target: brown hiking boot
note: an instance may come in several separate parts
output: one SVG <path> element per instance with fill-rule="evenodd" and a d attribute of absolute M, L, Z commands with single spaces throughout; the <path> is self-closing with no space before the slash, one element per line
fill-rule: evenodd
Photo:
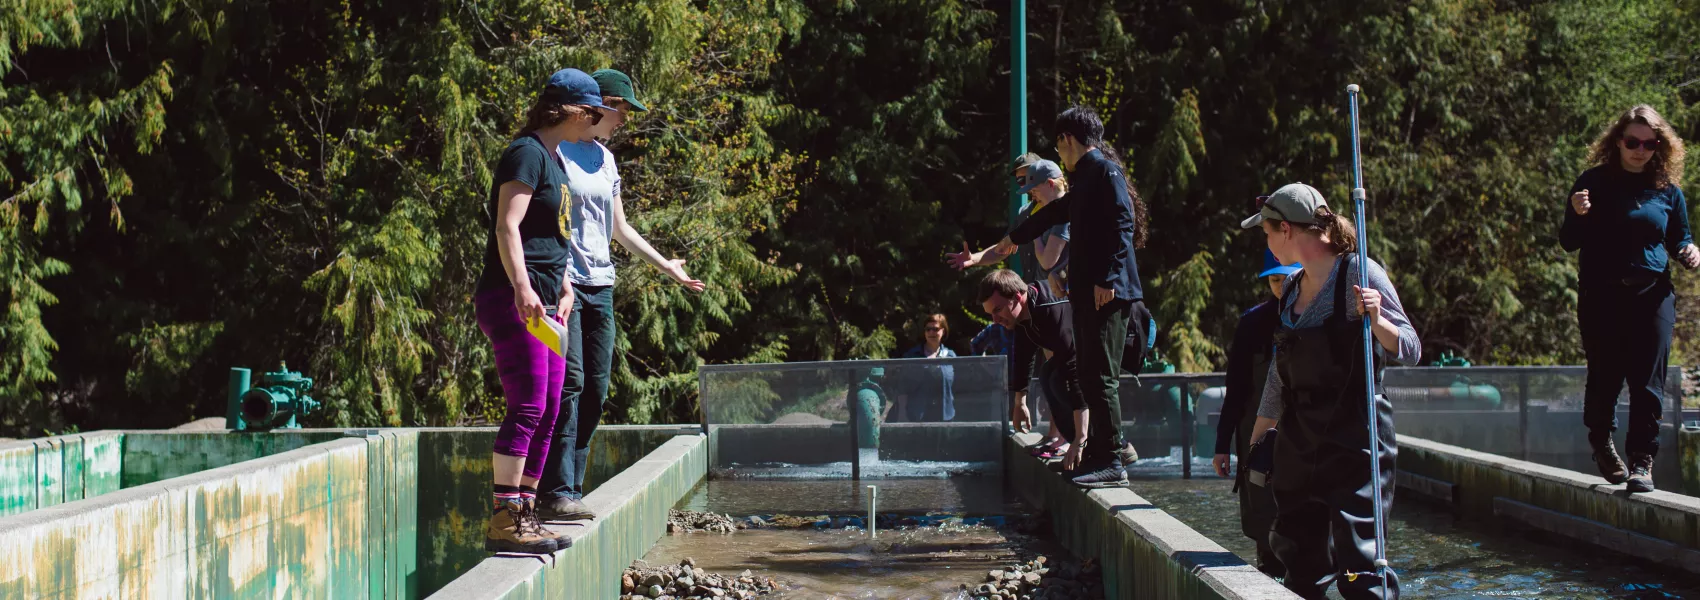
<path fill-rule="evenodd" d="M 580 500 L 566 497 L 562 497 L 541 503 L 538 508 L 538 514 L 544 521 L 562 521 L 587 520 L 596 518 L 595 513 Z"/>
<path fill-rule="evenodd" d="M 1613 441 L 1609 434 L 1600 436 L 1589 433 L 1589 442 L 1593 452 L 1592 457 L 1604 478 L 1611 484 L 1620 484 L 1624 482 L 1626 477 L 1626 467 L 1616 449 Z"/>
<path fill-rule="evenodd" d="M 1654 461 L 1653 455 L 1637 453 L 1631 455 L 1628 484 L 1625 488 L 1632 493 L 1643 493 L 1650 492 L 1655 490 L 1650 470 Z"/>
<path fill-rule="evenodd" d="M 1124 468 L 1129 466 L 1139 459 L 1139 455 L 1132 444 L 1128 443 L 1116 452 L 1118 460 Z"/>
<path fill-rule="evenodd" d="M 490 516 L 487 526 L 485 547 L 487 551 L 541 554 L 548 554 L 570 546 L 571 540 L 544 528 L 537 519 L 533 505 L 524 501 L 515 499 L 506 502 Z"/>

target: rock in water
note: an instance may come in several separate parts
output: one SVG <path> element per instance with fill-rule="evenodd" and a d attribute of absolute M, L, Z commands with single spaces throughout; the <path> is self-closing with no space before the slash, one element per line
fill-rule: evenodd
<path fill-rule="evenodd" d="M 1001 581 L 1004 577 L 1004 571 L 1000 570 L 993 570 L 988 572 L 988 581 Z"/>
<path fill-rule="evenodd" d="M 1041 582 L 1042 576 L 1037 573 L 1025 573 L 1022 577 L 1026 584 L 1036 586 Z"/>

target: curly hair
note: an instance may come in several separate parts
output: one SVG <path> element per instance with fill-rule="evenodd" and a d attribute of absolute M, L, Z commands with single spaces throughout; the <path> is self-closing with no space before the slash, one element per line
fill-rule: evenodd
<path fill-rule="evenodd" d="M 603 114 L 588 106 L 572 104 L 560 104 L 540 98 L 527 112 L 525 122 L 520 131 L 521 135 L 527 134 L 558 125 L 572 118 L 588 119 L 592 127 L 601 121 Z"/>
<path fill-rule="evenodd" d="M 1660 147 L 1648 163 L 1647 168 L 1657 187 L 1662 189 L 1671 185 L 1681 185 L 1686 154 L 1682 140 L 1671 125 L 1651 106 L 1643 104 L 1628 109 L 1612 125 L 1602 132 L 1590 148 L 1589 162 L 1599 165 L 1620 165 L 1619 142 L 1628 126 L 1633 123 L 1643 124 L 1654 130 L 1660 142 Z"/>

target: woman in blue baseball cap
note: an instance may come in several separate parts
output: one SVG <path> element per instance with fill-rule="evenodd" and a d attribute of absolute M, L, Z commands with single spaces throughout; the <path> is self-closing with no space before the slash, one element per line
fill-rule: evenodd
<path fill-rule="evenodd" d="M 494 502 L 486 533 L 486 550 L 498 552 L 553 553 L 571 542 L 544 527 L 536 513 L 535 496 L 559 408 L 565 365 L 563 357 L 527 331 L 547 318 L 560 323 L 572 305 L 574 292 L 565 274 L 569 261 L 568 182 L 562 159 L 553 149 L 564 141 L 586 140 L 609 108 L 603 103 L 597 83 L 587 74 L 571 68 L 554 73 L 531 108 L 518 135 L 503 152 L 496 169 L 489 200 L 491 219 L 481 273 L 473 297 L 477 323 L 493 345 L 493 355 L 506 403 L 506 413 L 493 445 Z"/>
<path fill-rule="evenodd" d="M 1274 335 L 1280 324 L 1276 307 L 1288 277 L 1302 270 L 1301 264 L 1282 265 L 1269 250 L 1265 248 L 1263 269 L 1258 275 L 1269 287 L 1272 294 L 1240 316 L 1229 352 L 1226 376 L 1226 391 L 1218 425 L 1213 466 L 1219 476 L 1228 477 L 1230 444 L 1240 469 L 1236 476 L 1235 489 L 1239 493 L 1242 533 L 1256 542 L 1256 568 L 1273 577 L 1281 577 L 1285 572 L 1269 544 L 1269 535 L 1276 513 L 1273 495 L 1265 486 L 1248 484 L 1246 471 L 1257 412 L 1246 408 L 1260 401 L 1273 355 Z"/>

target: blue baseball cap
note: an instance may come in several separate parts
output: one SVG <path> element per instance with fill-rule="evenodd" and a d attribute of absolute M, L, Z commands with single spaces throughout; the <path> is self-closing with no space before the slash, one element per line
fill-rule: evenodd
<path fill-rule="evenodd" d="M 1282 265 L 1270 251 L 1266 249 L 1264 253 L 1264 270 L 1257 275 L 1260 278 L 1276 275 L 1290 276 L 1302 270 L 1302 266 L 1297 263 L 1289 265 Z"/>
<path fill-rule="evenodd" d="M 542 93 L 542 99 L 562 104 L 583 105 L 606 110 L 614 110 L 603 104 L 600 86 L 592 76 L 576 69 L 566 68 L 552 74 Z"/>

